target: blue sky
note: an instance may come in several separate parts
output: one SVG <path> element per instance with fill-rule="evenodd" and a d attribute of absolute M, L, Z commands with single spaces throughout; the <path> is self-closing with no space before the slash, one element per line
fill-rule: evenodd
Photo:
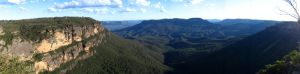
<path fill-rule="evenodd" d="M 91 17 L 98 20 L 108 21 L 113 20 L 128 20 L 151 19 L 176 18 L 193 18 L 216 19 L 233 19 L 237 18 L 254 19 L 277 20 L 295 20 L 288 16 L 282 14 L 279 9 L 285 10 L 289 10 L 286 4 L 281 0 L 0 0 L 0 20 L 21 19 L 44 17 L 67 16 L 82 16 Z"/>

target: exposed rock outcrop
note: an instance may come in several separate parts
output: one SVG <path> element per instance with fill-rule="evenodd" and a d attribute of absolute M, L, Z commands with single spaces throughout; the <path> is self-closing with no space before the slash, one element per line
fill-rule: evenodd
<path fill-rule="evenodd" d="M 5 22 L 0 22 L 0 46 L 1 52 L 0 50 L 1 55 L 4 55 L 21 57 L 21 60 L 28 61 L 33 61 L 35 68 L 35 73 L 47 71 L 52 71 L 61 66 L 61 65 L 70 61 L 74 61 L 84 59 L 88 57 L 93 55 L 94 51 L 89 49 L 103 42 L 103 38 L 104 39 L 108 33 L 101 25 L 98 21 L 92 20 L 89 18 L 80 18 L 84 20 L 89 22 L 79 22 L 70 17 L 63 17 L 61 18 L 53 18 L 49 20 L 32 21 L 30 20 L 13 21 Z M 8 32 L 4 32 L 11 29 L 10 25 L 18 26 L 18 28 L 12 31 Z M 60 21 L 76 22 L 76 24 L 64 23 Z M 36 36 L 41 40 L 29 40 Z M 57 22 L 55 23 L 47 25 L 41 23 L 48 23 L 51 22 Z M 30 28 L 31 29 L 38 30 L 38 32 L 31 32 Z M 34 28 L 37 26 L 43 26 L 40 28 Z M 34 33 L 38 33 L 38 34 L 34 36 Z M 29 22 L 29 24 L 25 24 Z M 22 24 L 19 23 L 22 22 Z"/>

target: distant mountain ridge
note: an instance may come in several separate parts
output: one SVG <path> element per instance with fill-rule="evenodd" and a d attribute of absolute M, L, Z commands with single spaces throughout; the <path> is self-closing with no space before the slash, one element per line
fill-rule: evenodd
<path fill-rule="evenodd" d="M 211 23 L 207 21 L 200 18 L 194 18 L 190 19 L 172 19 L 152 20 L 148 20 L 141 22 L 141 23 L 134 26 L 119 30 L 113 32 L 118 35 L 128 39 L 136 40 L 150 47 L 160 48 L 155 50 L 164 53 L 165 51 L 169 52 L 166 54 L 165 59 L 169 59 L 164 61 L 166 62 L 170 62 L 173 60 L 181 59 L 182 57 L 186 57 L 190 55 L 185 53 L 207 52 L 214 51 L 220 48 L 223 44 L 223 42 L 227 42 L 229 43 L 235 40 L 230 40 L 226 41 L 226 39 L 231 37 L 225 35 L 218 29 L 220 29 L 220 25 Z M 184 55 L 181 57 L 170 57 L 169 53 L 172 53 L 170 54 L 176 53 L 177 55 L 177 51 L 179 52 L 178 55 Z"/>
<path fill-rule="evenodd" d="M 177 40 L 181 41 L 181 38 L 191 38 L 195 37 L 200 38 L 210 37 L 214 39 L 220 38 L 224 38 L 223 34 L 217 30 L 220 27 L 216 24 L 213 24 L 207 21 L 200 18 L 194 18 L 190 19 L 171 19 L 153 20 L 149 20 L 141 22 L 141 23 L 134 26 L 119 30 L 115 31 L 115 33 L 123 37 L 128 38 L 141 39 L 141 40 L 145 39 L 149 39 L 153 40 L 155 44 L 156 43 L 155 40 L 160 40 L 158 42 L 161 44 L 168 44 L 170 40 L 171 41 L 177 41 Z M 148 41 L 150 42 L 151 41 L 149 40 L 145 40 Z M 161 40 L 158 39 L 163 39 Z"/>
<path fill-rule="evenodd" d="M 101 22 L 105 28 L 106 28 L 111 31 L 117 30 L 129 27 L 137 24 L 141 22 L 141 20 L 129 20 L 127 21 L 103 21 Z"/>
<path fill-rule="evenodd" d="M 225 19 L 218 22 L 214 22 L 217 24 L 227 25 L 236 24 L 257 24 L 264 23 L 273 22 L 277 22 L 279 21 L 267 20 L 262 20 L 248 19 Z"/>
<path fill-rule="evenodd" d="M 228 32 L 228 34 L 242 34 L 251 35 L 261 31 L 268 27 L 273 26 L 275 24 L 281 22 L 279 21 L 264 20 L 260 20 L 246 19 L 225 19 L 219 22 L 215 22 L 215 24 L 219 24 L 222 25 L 225 30 L 225 32 Z M 240 30 L 242 31 L 237 31 Z"/>
<path fill-rule="evenodd" d="M 285 55 L 292 51 L 294 49 L 296 49 L 300 40 L 300 28 L 299 24 L 291 22 L 284 22 L 268 28 L 252 36 L 248 37 L 245 39 L 237 42 L 222 49 L 221 50 L 214 53 L 210 54 L 210 56 L 199 58 L 196 60 L 189 62 L 184 63 L 181 65 L 177 65 L 177 68 L 181 68 L 178 70 L 185 70 L 187 71 L 182 71 L 191 74 L 195 73 L 214 74 L 255 74 L 260 69 L 264 67 L 264 65 L 272 63 L 281 58 Z"/>
<path fill-rule="evenodd" d="M 279 22 L 277 21 L 250 20 L 259 23 L 252 24 L 249 22 L 240 24 L 235 21 L 230 22 L 225 25 L 221 24 L 212 23 L 206 20 L 199 18 L 192 18 L 190 19 L 173 19 L 151 20 L 147 20 L 140 23 L 134 26 L 119 30 L 113 31 L 118 35 L 131 40 L 136 40 L 150 47 L 157 48 L 157 47 L 161 49 L 155 51 L 163 52 L 165 56 L 165 64 L 171 66 L 175 66 L 183 62 L 188 62 L 194 60 L 198 58 L 197 56 L 201 57 L 209 54 L 212 52 L 220 50 L 224 47 L 243 39 L 260 31 L 270 26 L 274 25 Z"/>
<path fill-rule="evenodd" d="M 206 20 L 200 18 L 182 19 L 174 18 L 176 19 L 172 19 L 150 20 L 146 20 L 134 26 L 114 31 L 117 34 L 123 37 L 131 39 L 145 39 L 145 37 L 149 38 L 155 41 L 157 38 L 161 38 L 165 39 L 160 41 L 159 43 L 166 44 L 174 42 L 182 42 L 182 39 L 188 39 L 183 42 L 188 42 L 193 41 L 191 42 L 198 42 L 193 40 L 206 39 L 219 40 L 228 39 L 236 37 L 245 36 L 251 35 L 277 23 L 279 22 L 275 21 L 254 20 L 242 19 L 227 19 L 219 22 L 213 23 L 210 22 Z M 251 24 L 252 21 L 255 24 Z M 168 44 L 171 45 L 173 44 Z M 178 45 L 173 45 L 176 46 Z"/>

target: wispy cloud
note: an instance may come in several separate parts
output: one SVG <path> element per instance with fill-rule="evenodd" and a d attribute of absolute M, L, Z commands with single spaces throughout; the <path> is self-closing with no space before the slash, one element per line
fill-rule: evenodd
<path fill-rule="evenodd" d="M 133 1 L 136 2 L 133 4 L 137 5 L 146 6 L 148 6 L 152 3 L 148 0 L 137 0 Z"/>
<path fill-rule="evenodd" d="M 164 8 L 165 7 L 161 5 L 161 2 L 159 2 L 153 6 L 155 7 L 153 8 L 156 8 L 160 10 L 160 12 L 164 12 L 168 11 Z"/>
<path fill-rule="evenodd" d="M 26 0 L 8 0 L 9 3 L 16 4 L 21 4 L 26 2 Z"/>
<path fill-rule="evenodd" d="M 28 10 L 24 7 L 20 7 L 18 8 L 22 11 L 26 11 Z"/>
<path fill-rule="evenodd" d="M 47 9 L 49 10 L 47 11 L 52 12 L 58 12 L 59 10 L 55 8 L 52 7 Z"/>
<path fill-rule="evenodd" d="M 52 1 L 50 0 L 31 0 L 28 2 L 33 3 L 37 3 L 41 2 Z"/>
<path fill-rule="evenodd" d="M 140 10 L 142 13 L 146 13 L 147 11 L 148 10 L 144 8 L 140 8 Z"/>
<path fill-rule="evenodd" d="M 59 3 L 55 3 L 54 6 L 49 8 L 48 11 L 51 12 L 56 12 L 60 10 L 71 9 L 78 9 L 85 12 L 94 12 L 104 13 L 115 12 L 119 13 L 136 12 L 143 12 L 143 13 L 147 12 L 146 8 L 152 6 L 150 0 L 73 0 L 71 1 Z M 125 5 L 124 3 L 125 1 L 130 2 Z M 114 9 L 114 11 L 110 11 L 109 9 Z M 102 9 L 100 8 L 104 8 L 106 9 L 105 11 Z M 159 8 L 163 9 L 164 8 L 160 6 Z"/>
<path fill-rule="evenodd" d="M 192 5 L 196 5 L 199 4 L 205 0 L 191 0 L 188 2 Z"/>
<path fill-rule="evenodd" d="M 109 13 L 109 9 L 107 8 L 85 8 L 80 10 L 83 12 L 93 13 L 100 14 L 108 14 Z"/>
<path fill-rule="evenodd" d="M 0 5 L 18 5 L 26 3 L 26 0 L 9 0 L 5 1 L 0 1 Z"/>
<path fill-rule="evenodd" d="M 0 5 L 17 5 L 15 3 L 5 2 L 0 2 Z"/>
<path fill-rule="evenodd" d="M 174 2 L 178 2 L 182 3 L 186 6 L 191 6 L 200 4 L 205 0 L 171 0 Z"/>
<path fill-rule="evenodd" d="M 119 11 L 119 12 L 123 13 L 128 12 L 137 12 L 137 9 L 130 8 L 126 7 L 128 8 L 124 8 Z"/>
<path fill-rule="evenodd" d="M 72 0 L 74 1 L 66 2 L 65 2 L 61 4 L 56 4 L 54 8 L 58 9 L 62 9 L 77 8 L 81 8 L 96 7 L 112 7 L 110 8 L 122 7 L 123 3 L 121 0 Z"/>

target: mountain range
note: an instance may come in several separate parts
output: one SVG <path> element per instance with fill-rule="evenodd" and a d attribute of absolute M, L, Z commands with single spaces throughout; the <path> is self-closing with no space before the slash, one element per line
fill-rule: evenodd
<path fill-rule="evenodd" d="M 152 20 L 144 21 L 134 26 L 114 31 L 117 34 L 128 39 L 136 40 L 143 43 L 147 45 L 154 45 L 164 50 L 159 51 L 164 51 L 165 59 L 165 64 L 174 64 L 193 59 L 195 54 L 207 55 L 224 47 L 243 39 L 248 36 L 260 31 L 267 27 L 274 25 L 279 22 L 275 21 L 259 20 L 237 19 L 235 20 L 231 19 L 225 20 L 218 22 L 212 23 L 203 19 L 199 18 L 193 18 L 189 19 L 174 19 Z M 253 22 L 254 24 L 250 23 Z"/>
<path fill-rule="evenodd" d="M 104 27 L 109 30 L 112 31 L 121 29 L 129 27 L 137 24 L 141 22 L 140 20 L 130 20 L 128 21 L 103 21 L 99 22 L 102 23 L 103 27 Z"/>
<path fill-rule="evenodd" d="M 139 21 L 99 21 L 86 17 L 54 17 L 52 18 L 42 18 L 18 20 L 4 20 L 0 21 L 0 74 L 22 74 L 24 73 L 29 74 L 33 73 L 40 74 L 256 74 L 286 74 L 299 73 L 299 52 L 296 50 L 299 45 L 300 37 L 300 26 L 294 22 L 288 22 L 265 20 L 237 19 L 213 20 L 207 20 L 199 18 L 181 19 L 177 18 L 173 19 L 149 20 Z"/>
<path fill-rule="evenodd" d="M 268 28 L 254 35 L 248 37 L 235 43 L 223 48 L 219 51 L 213 53 L 205 57 L 201 57 L 189 62 L 182 63 L 181 65 L 177 65 L 177 68 L 181 68 L 178 70 L 188 70 L 184 72 L 193 73 L 203 73 L 216 74 L 220 73 L 225 74 L 253 74 L 257 72 L 267 64 L 269 64 L 275 62 L 275 61 L 280 59 L 285 55 L 292 51 L 298 47 L 298 43 L 300 39 L 300 35 L 299 34 L 300 30 L 300 26 L 296 23 L 286 22 L 284 22 Z"/>

